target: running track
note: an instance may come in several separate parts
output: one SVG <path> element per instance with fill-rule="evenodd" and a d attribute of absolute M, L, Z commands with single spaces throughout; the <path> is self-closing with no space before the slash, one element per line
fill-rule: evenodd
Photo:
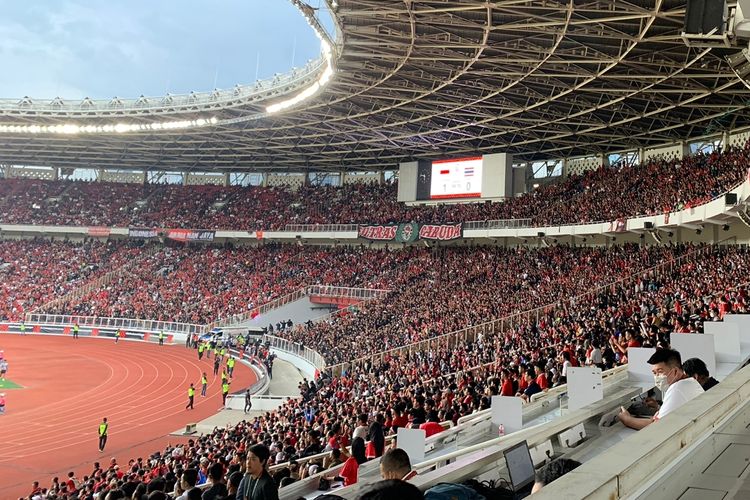
<path fill-rule="evenodd" d="M 0 346 L 9 362 L 8 378 L 25 388 L 6 391 L 7 413 L 0 417 L 0 498 L 16 498 L 29 493 L 32 481 L 39 480 L 43 487 L 49 486 L 53 476 L 66 477 L 69 471 L 75 471 L 78 478 L 90 473 L 96 460 L 106 466 L 112 456 L 125 465 L 130 458 L 147 457 L 153 452 L 162 450 L 167 443 L 183 442 L 187 439 L 167 435 L 188 423 L 197 422 L 217 412 L 221 404 L 220 378 L 213 378 L 213 359 L 198 361 L 196 351 L 182 346 L 164 346 L 138 342 L 120 341 L 117 345 L 110 339 L 6 335 L 0 335 Z M 252 384 L 257 379 L 251 369 L 237 362 L 231 391 L 236 391 Z M 106 416 L 109 421 L 109 438 L 104 452 L 99 454 L 97 432 L 99 421 Z M 191 381 L 196 385 L 195 409 L 186 412 L 187 388 Z M 206 398 L 200 398 L 200 376 L 204 371 L 208 374 L 209 384 Z"/>

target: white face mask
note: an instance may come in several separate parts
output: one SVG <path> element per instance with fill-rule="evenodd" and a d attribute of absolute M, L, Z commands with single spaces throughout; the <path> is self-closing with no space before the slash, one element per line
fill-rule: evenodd
<path fill-rule="evenodd" d="M 654 382 L 656 387 L 664 394 L 669 386 L 667 374 L 655 374 L 654 377 Z"/>

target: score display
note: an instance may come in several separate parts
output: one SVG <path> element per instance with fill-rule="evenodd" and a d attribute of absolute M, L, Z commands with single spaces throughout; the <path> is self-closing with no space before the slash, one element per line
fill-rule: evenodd
<path fill-rule="evenodd" d="M 457 159 L 433 161 L 431 167 L 430 190 L 430 199 L 471 198 L 481 198 L 482 186 L 482 168 L 483 164 L 482 157 L 472 157 Z"/>

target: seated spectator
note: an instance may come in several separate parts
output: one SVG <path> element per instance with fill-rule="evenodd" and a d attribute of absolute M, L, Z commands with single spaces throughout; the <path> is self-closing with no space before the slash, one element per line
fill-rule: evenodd
<path fill-rule="evenodd" d="M 444 430 L 443 426 L 439 423 L 438 411 L 432 410 L 428 413 L 427 421 L 419 426 L 419 430 L 420 429 L 424 430 L 426 434 L 426 438 L 439 433 Z"/>
<path fill-rule="evenodd" d="M 526 381 L 527 385 L 523 392 L 520 396 L 525 402 L 531 401 L 531 397 L 535 394 L 542 392 L 542 390 L 538 383 L 536 378 L 534 369 L 529 368 L 525 373 Z M 569 354 L 564 352 L 563 354 Z"/>
<path fill-rule="evenodd" d="M 683 369 L 687 376 L 697 380 L 705 391 L 717 385 L 719 382 L 709 374 L 706 364 L 699 358 L 690 358 L 683 363 Z"/>
<path fill-rule="evenodd" d="M 686 375 L 682 368 L 681 358 L 678 351 L 670 349 L 659 349 L 649 358 L 648 362 L 652 367 L 655 385 L 663 393 L 663 404 L 652 419 L 635 417 L 622 407 L 619 416 L 620 421 L 628 427 L 639 430 L 664 417 L 684 404 L 704 392 L 697 380 Z"/>
<path fill-rule="evenodd" d="M 559 458 L 542 467 L 536 474 L 535 482 L 532 488 L 532 494 L 540 491 L 543 487 L 573 470 L 581 465 L 581 463 L 575 460 L 563 458 Z"/>
<path fill-rule="evenodd" d="M 202 500 L 215 500 L 223 497 L 227 495 L 228 491 L 226 486 L 223 482 L 224 468 L 222 464 L 217 462 L 211 465 L 208 470 L 208 480 L 210 481 L 211 487 L 202 492 Z"/>
<path fill-rule="evenodd" d="M 383 480 L 397 480 L 408 481 L 418 473 L 412 470 L 408 454 L 402 449 L 396 447 L 385 452 L 380 461 L 380 473 Z"/>
<path fill-rule="evenodd" d="M 176 500 L 191 500 L 191 492 L 195 490 L 198 492 L 198 497 L 200 500 L 201 491 L 196 486 L 198 479 L 198 470 L 193 468 L 188 468 L 183 471 L 181 479 L 181 488 L 183 492 Z"/>
<path fill-rule="evenodd" d="M 358 437 L 353 440 L 351 448 L 351 456 L 344 462 L 344 466 L 339 473 L 339 477 L 343 479 L 344 486 L 349 486 L 356 483 L 358 479 L 358 472 L 359 466 L 366 462 L 365 449 L 365 443 L 363 438 Z"/>
<path fill-rule="evenodd" d="M 383 480 L 375 483 L 369 486 L 359 495 L 358 500 L 423 500 L 425 497 L 417 487 L 404 481 L 398 480 Z"/>

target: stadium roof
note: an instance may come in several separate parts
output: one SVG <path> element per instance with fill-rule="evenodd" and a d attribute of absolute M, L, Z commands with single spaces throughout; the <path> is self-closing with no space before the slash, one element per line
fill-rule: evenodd
<path fill-rule="evenodd" d="M 333 48 L 334 76 L 316 95 L 277 114 L 267 115 L 267 106 L 300 91 L 316 81 L 324 70 L 323 60 L 278 81 L 233 89 L 218 95 L 197 95 L 117 102 L 0 102 L 0 125 L 49 125 L 75 123 L 85 127 L 124 122 L 145 125 L 165 120 L 214 119 L 218 124 L 187 129 L 85 134 L 25 134 L 0 132 L 0 163 L 87 168 L 217 171 L 377 170 L 396 167 L 400 161 L 493 152 L 509 152 L 524 160 L 580 156 L 647 147 L 750 125 L 750 91 L 735 75 L 724 58 L 738 49 L 688 47 L 681 38 L 685 1 L 605 0 L 594 1 L 328 0 L 340 30 Z M 313 12 L 306 4 L 293 0 L 305 13 Z"/>

